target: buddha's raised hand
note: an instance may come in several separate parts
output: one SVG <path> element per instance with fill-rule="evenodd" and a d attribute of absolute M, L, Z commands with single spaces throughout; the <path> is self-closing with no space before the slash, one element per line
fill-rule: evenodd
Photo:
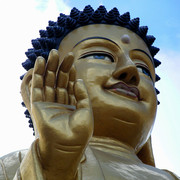
<path fill-rule="evenodd" d="M 35 64 L 32 76 L 31 93 L 31 115 L 39 134 L 39 146 L 40 160 L 45 168 L 46 176 L 51 178 L 51 180 L 60 178 L 65 179 L 72 179 L 76 174 L 77 168 L 83 153 L 93 131 L 93 117 L 89 97 L 85 86 L 82 79 L 76 80 L 75 75 L 75 71 L 72 67 L 74 59 L 73 54 L 69 53 L 62 62 L 59 62 L 59 58 L 58 51 L 52 49 L 51 51 L 46 65 L 44 58 L 38 57 Z M 69 105 L 73 102 L 75 106 Z M 74 96 L 76 100 L 72 100 Z"/>

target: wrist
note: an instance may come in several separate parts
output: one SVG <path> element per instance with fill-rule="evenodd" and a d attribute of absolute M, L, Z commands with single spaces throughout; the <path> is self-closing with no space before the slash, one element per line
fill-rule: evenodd
<path fill-rule="evenodd" d="M 77 175 L 78 167 L 79 165 L 84 152 L 84 148 L 81 147 L 77 148 L 77 146 L 71 146 L 67 148 L 66 146 L 59 145 L 54 146 L 56 145 L 51 142 L 52 143 L 44 143 L 40 140 L 39 139 L 37 146 L 37 150 L 39 159 L 41 163 L 45 173 L 46 179 L 51 180 L 57 180 L 61 179 L 72 180 L 77 179 Z M 75 150 L 76 148 L 76 152 L 74 152 Z"/>

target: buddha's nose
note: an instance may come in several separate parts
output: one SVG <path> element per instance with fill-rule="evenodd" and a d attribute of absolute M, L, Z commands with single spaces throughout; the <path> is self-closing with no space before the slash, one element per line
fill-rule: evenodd
<path fill-rule="evenodd" d="M 117 63 L 116 68 L 112 75 L 113 75 L 114 78 L 122 81 L 126 83 L 126 84 L 135 85 L 137 86 L 138 85 L 140 80 L 139 73 L 137 69 L 137 68 L 134 63 L 130 58 L 129 56 L 122 55 L 119 59 Z"/>

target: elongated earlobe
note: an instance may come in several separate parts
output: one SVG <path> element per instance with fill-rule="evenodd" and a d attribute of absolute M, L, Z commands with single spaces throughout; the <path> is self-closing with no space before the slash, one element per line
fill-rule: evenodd
<path fill-rule="evenodd" d="M 155 167 L 155 162 L 153 153 L 151 139 L 151 135 L 146 143 L 138 153 L 137 155 L 140 160 L 145 164 L 150 165 Z"/>
<path fill-rule="evenodd" d="M 30 69 L 23 78 L 21 86 L 21 95 L 23 99 L 25 105 L 29 112 L 30 112 L 31 107 L 30 102 L 30 95 L 31 91 L 30 93 L 31 84 L 33 69 Z"/>

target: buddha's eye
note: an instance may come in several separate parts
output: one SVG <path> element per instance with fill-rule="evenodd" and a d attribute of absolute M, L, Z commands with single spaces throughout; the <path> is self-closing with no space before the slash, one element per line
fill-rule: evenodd
<path fill-rule="evenodd" d="M 90 53 L 92 54 L 88 54 L 81 57 L 80 60 L 81 58 L 88 59 L 96 59 L 103 60 L 111 62 L 114 62 L 114 60 L 112 56 L 108 54 L 102 53 Z"/>
<path fill-rule="evenodd" d="M 143 73 L 148 76 L 152 79 L 152 78 L 151 74 L 149 70 L 143 66 L 137 66 L 138 71 L 142 73 Z"/>

